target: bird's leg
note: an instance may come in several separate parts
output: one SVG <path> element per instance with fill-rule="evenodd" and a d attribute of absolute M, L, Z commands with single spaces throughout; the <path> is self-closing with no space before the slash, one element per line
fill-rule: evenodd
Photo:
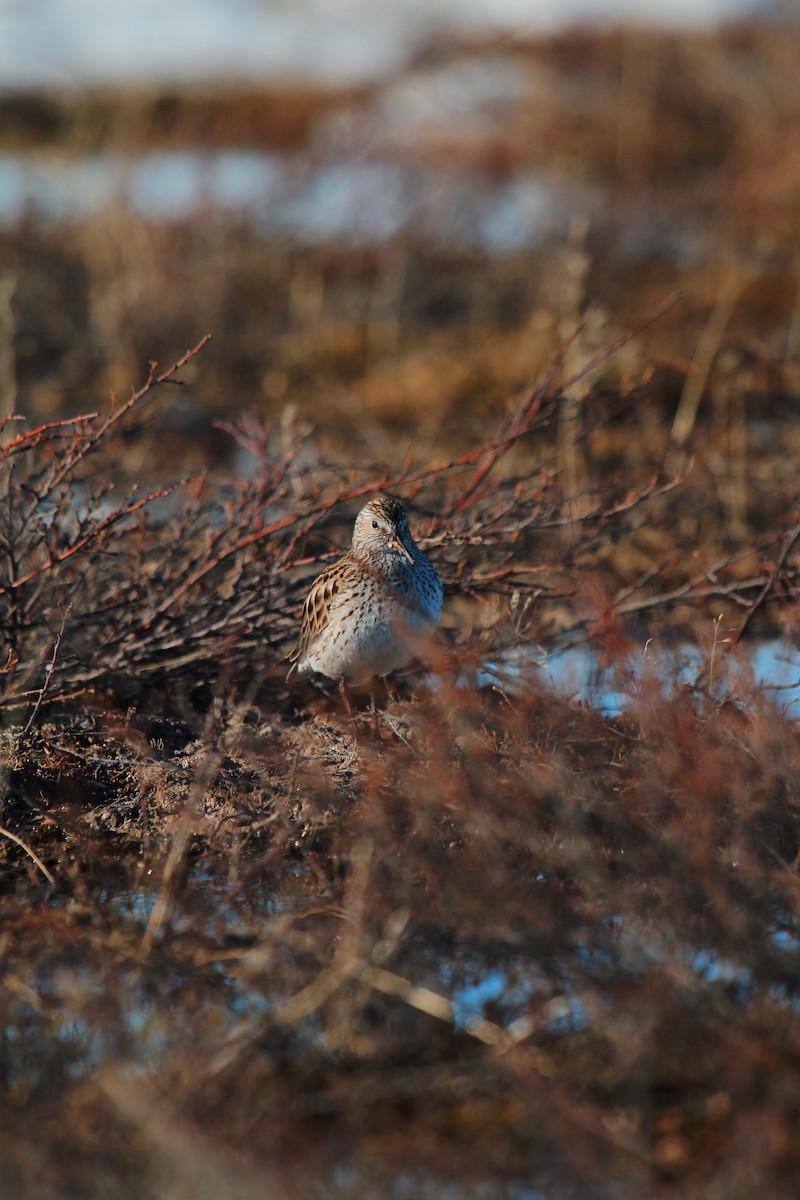
<path fill-rule="evenodd" d="M 348 715 L 352 722 L 353 718 L 353 713 L 347 692 L 344 676 L 339 677 L 339 683 L 338 687 L 339 693 Z"/>
<path fill-rule="evenodd" d="M 344 677 L 339 678 L 339 694 L 346 710 L 352 727 L 354 740 L 358 742 L 358 730 L 356 716 L 353 710 L 350 702 Z"/>
<path fill-rule="evenodd" d="M 370 683 L 370 707 L 373 723 L 373 733 L 375 737 L 380 737 L 380 730 L 377 706 L 374 678 Z"/>

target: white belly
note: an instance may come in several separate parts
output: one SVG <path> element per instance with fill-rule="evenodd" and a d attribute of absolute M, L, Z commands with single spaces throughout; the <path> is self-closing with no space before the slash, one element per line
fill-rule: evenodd
<path fill-rule="evenodd" d="M 337 610 L 323 635 L 309 650 L 302 662 L 298 662 L 298 672 L 317 671 L 331 678 L 343 678 L 348 682 L 359 682 L 378 675 L 385 675 L 404 665 L 422 650 L 433 628 L 431 621 L 400 604 L 393 602 L 373 606 L 369 611 L 362 611 L 357 619 L 349 614 L 345 605 Z"/>

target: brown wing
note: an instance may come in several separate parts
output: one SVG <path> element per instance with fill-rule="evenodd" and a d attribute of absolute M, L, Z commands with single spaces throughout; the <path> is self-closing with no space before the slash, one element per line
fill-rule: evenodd
<path fill-rule="evenodd" d="M 318 576 L 312 585 L 303 606 L 300 635 L 296 644 L 288 656 L 290 662 L 295 663 L 306 654 L 310 646 L 328 624 L 335 599 L 349 576 L 349 563 L 345 557 L 333 564 Z M 289 672 L 289 677 L 295 669 L 293 665 Z"/>

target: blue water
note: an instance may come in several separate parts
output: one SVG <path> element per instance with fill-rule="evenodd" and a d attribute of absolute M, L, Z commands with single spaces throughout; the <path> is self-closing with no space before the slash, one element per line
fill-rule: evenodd
<path fill-rule="evenodd" d="M 578 205 L 565 186 L 525 171 L 507 180 L 482 179 L 479 174 L 443 174 L 440 170 L 396 161 L 334 161 L 311 165 L 298 158 L 244 150 L 208 152 L 186 150 L 132 155 L 129 159 L 107 154 L 71 159 L 31 154 L 0 154 L 0 225 L 12 226 L 25 215 L 48 224 L 114 216 L 114 204 L 146 219 L 170 222 L 214 210 L 251 223 L 265 236 L 277 236 L 310 245 L 336 240 L 354 245 L 374 245 L 404 233 L 431 243 L 501 252 L 533 247 L 548 235 L 564 229 Z"/>
<path fill-rule="evenodd" d="M 663 645 L 644 637 L 640 647 L 630 652 L 621 663 L 606 665 L 596 647 L 588 642 L 547 653 L 520 646 L 485 667 L 478 682 L 517 690 L 523 687 L 545 685 L 577 702 L 590 704 L 606 715 L 616 715 L 632 705 L 648 687 L 657 686 L 662 694 L 697 686 L 706 691 L 709 651 L 692 644 Z M 733 654 L 721 649 L 715 654 L 712 672 L 711 693 L 721 699 L 737 700 L 745 707 L 761 697 L 790 714 L 800 716 L 800 649 L 778 639 L 743 644 Z"/>

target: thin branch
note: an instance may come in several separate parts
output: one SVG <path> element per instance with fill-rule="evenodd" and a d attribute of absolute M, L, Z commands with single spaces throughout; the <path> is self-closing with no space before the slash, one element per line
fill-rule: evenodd
<path fill-rule="evenodd" d="M 777 580 L 783 570 L 786 560 L 800 537 L 800 523 L 799 521 L 789 533 L 771 571 L 764 582 L 760 592 L 751 605 L 737 632 L 733 635 L 732 644 L 737 644 L 747 631 L 756 613 L 765 602 L 769 594 L 773 589 Z"/>
<path fill-rule="evenodd" d="M 14 454 L 33 449 L 43 441 L 53 441 L 57 440 L 54 436 L 47 437 L 68 427 L 85 424 L 97 418 L 99 414 L 95 413 L 88 413 L 47 423 L 19 435 L 11 441 L 0 446 L 0 455 L 4 458 Z M 22 416 L 9 419 L 24 420 Z M 74 433 L 69 435 L 74 438 Z"/>
<path fill-rule="evenodd" d="M 42 873 L 51 885 L 55 885 L 55 878 L 42 861 L 30 847 L 20 838 L 15 834 L 6 828 L 0 826 L 0 836 L 3 836 L 15 843 L 27 854 Z"/>
<path fill-rule="evenodd" d="M 174 374 L 199 353 L 211 338 L 211 334 L 206 334 L 198 343 L 162 373 L 156 376 L 157 363 L 151 362 L 148 377 L 144 385 L 120 406 L 116 406 L 89 438 L 82 442 L 78 450 L 74 455 L 66 457 L 64 462 L 53 478 L 48 481 L 50 491 L 55 490 L 67 475 L 71 473 L 82 459 L 102 442 L 110 430 L 122 420 L 132 408 L 150 392 L 160 385 L 170 380 Z"/>
<path fill-rule="evenodd" d="M 114 524 L 140 510 L 155 500 L 169 495 L 180 485 L 176 484 L 150 493 L 136 502 L 118 509 L 103 518 L 91 527 L 87 533 L 54 557 L 34 568 L 18 579 L 14 580 L 6 587 L 0 587 L 0 595 L 23 587 L 39 576 L 51 570 L 72 557 L 109 530 Z"/>
<path fill-rule="evenodd" d="M 680 289 L 667 298 L 656 310 L 609 343 L 588 360 L 576 373 L 565 381 L 562 386 L 562 391 L 566 392 L 603 362 L 643 332 L 657 321 L 679 302 L 683 300 L 685 293 Z"/>
<path fill-rule="evenodd" d="M 19 746 L 23 745 L 32 727 L 51 682 L 55 668 L 59 649 L 66 624 L 72 606 L 70 603 L 65 610 L 60 629 L 54 643 L 51 659 L 45 670 L 45 677 L 32 710 L 19 739 Z"/>

